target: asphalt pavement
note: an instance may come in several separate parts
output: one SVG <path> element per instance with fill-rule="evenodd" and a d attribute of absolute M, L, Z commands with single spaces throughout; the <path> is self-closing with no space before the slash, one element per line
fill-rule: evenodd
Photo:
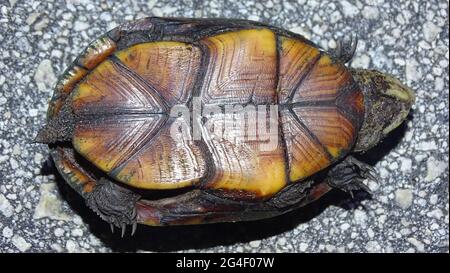
<path fill-rule="evenodd" d="M 449 100 L 449 36 L 448 1 L 398 1 L 376 0 L 340 1 L 197 1 L 154 0 L 130 1 L 92 1 L 86 0 L 42 1 L 0 0 L 0 252 L 87 252 L 142 251 L 229 252 L 449 252 L 449 246 Z M 47 161 L 49 151 L 45 145 L 31 144 L 31 140 L 45 121 L 47 105 L 57 78 L 84 47 L 101 34 L 123 22 L 149 16 L 218 17 L 250 19 L 275 25 L 302 34 L 325 49 L 334 48 L 337 40 L 352 34 L 358 36 L 359 44 L 351 66 L 375 69 L 395 75 L 416 91 L 417 99 L 409 119 L 378 147 L 363 157 L 375 167 L 380 176 L 379 182 L 367 181 L 373 196 L 358 195 L 354 201 L 339 192 L 331 193 L 316 203 L 283 216 L 258 222 L 181 227 L 155 228 L 140 226 L 135 236 L 121 239 L 119 233 L 111 234 L 108 225 L 97 218 L 84 204 L 82 199 L 64 183 L 53 167 Z"/>

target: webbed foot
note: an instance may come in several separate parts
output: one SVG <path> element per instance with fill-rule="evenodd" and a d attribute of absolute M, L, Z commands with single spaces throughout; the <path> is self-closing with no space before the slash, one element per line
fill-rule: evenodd
<path fill-rule="evenodd" d="M 371 179 L 377 181 L 377 177 L 375 169 L 371 166 L 366 163 L 362 162 L 351 156 L 348 156 L 345 160 L 341 162 L 336 165 L 329 171 L 328 176 L 328 184 L 332 187 L 337 188 L 343 191 L 349 193 L 353 198 L 353 191 L 358 191 L 362 190 L 370 194 L 370 188 L 362 182 L 366 179 Z"/>
<path fill-rule="evenodd" d="M 87 205 L 105 221 L 109 223 L 111 227 L 111 231 L 114 232 L 114 226 L 121 228 L 121 236 L 124 236 L 127 225 L 132 225 L 132 235 L 134 234 L 137 224 L 136 202 L 140 199 L 139 195 L 128 189 L 110 181 L 102 177 L 98 182 L 97 186 L 94 189 L 87 197 Z"/>

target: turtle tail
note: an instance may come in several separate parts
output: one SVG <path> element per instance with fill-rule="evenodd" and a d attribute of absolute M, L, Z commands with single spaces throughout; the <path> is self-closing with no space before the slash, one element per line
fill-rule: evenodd
<path fill-rule="evenodd" d="M 61 109 L 58 114 L 58 115 L 50 119 L 44 127 L 40 129 L 33 142 L 36 143 L 51 144 L 59 142 L 71 141 L 73 135 L 75 120 L 73 112 L 71 108 L 67 103 Z"/>

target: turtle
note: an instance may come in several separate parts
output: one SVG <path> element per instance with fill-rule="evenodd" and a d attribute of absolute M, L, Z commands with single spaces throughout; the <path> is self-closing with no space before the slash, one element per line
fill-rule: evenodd
<path fill-rule="evenodd" d="M 55 166 L 66 182 L 85 199 L 86 205 L 113 227 L 122 228 L 122 236 L 130 224 L 134 234 L 137 224 L 153 226 L 185 225 L 256 220 L 278 216 L 315 201 L 334 188 L 351 194 L 355 191 L 370 191 L 364 182 L 378 177 L 372 166 L 357 159 L 355 155 L 369 151 L 406 119 L 415 99 L 414 92 L 395 77 L 375 70 L 352 68 L 348 65 L 356 49 L 357 39 L 343 39 L 337 48 L 328 52 L 301 35 L 267 24 L 239 19 L 173 18 L 149 17 L 124 23 L 106 33 L 90 44 L 65 71 L 58 80 L 49 104 L 46 123 L 35 138 L 36 143 L 48 144 Z"/>

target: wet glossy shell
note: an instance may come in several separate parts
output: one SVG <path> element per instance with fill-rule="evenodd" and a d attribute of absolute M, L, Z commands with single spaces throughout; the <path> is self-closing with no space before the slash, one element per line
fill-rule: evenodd
<path fill-rule="evenodd" d="M 76 151 L 98 168 L 117 180 L 135 187 L 149 189 L 170 189 L 191 186 L 218 190 L 235 198 L 252 198 L 272 196 L 289 183 L 298 182 L 323 169 L 342 157 L 352 148 L 364 114 L 363 97 L 348 70 L 302 37 L 279 29 L 246 21 L 212 21 L 146 19 L 115 29 L 89 46 L 60 79 L 49 109 L 49 117 L 55 116 L 68 99 L 77 118 L 72 142 Z M 232 115 L 223 113 L 199 122 L 202 134 L 200 140 L 192 140 L 191 134 L 171 134 L 171 125 L 187 126 L 185 119 L 170 117 L 169 112 L 174 105 L 187 105 L 192 111 L 193 97 L 199 97 L 203 106 L 252 105 L 276 105 L 277 130 L 272 130 L 278 140 L 273 149 L 261 149 L 262 141 L 248 140 L 245 129 L 233 125 L 235 121 Z M 227 127 L 226 133 L 219 137 L 212 135 L 206 123 Z"/>

